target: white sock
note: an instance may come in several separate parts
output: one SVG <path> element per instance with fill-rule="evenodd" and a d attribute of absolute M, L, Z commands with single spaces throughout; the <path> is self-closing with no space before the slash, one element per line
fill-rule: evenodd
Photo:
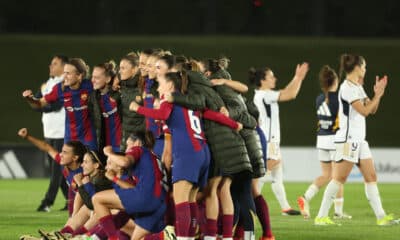
<path fill-rule="evenodd" d="M 314 184 L 311 184 L 306 191 L 304 195 L 304 197 L 307 201 L 311 201 L 312 198 L 319 192 L 319 188 Z"/>
<path fill-rule="evenodd" d="M 268 175 L 267 172 L 264 176 L 259 178 L 258 181 L 257 186 L 258 192 L 260 192 L 261 194 L 264 185 L 268 180 Z"/>
<path fill-rule="evenodd" d="M 339 216 L 343 215 L 343 210 L 344 198 L 335 198 L 334 200 L 335 214 L 339 215 Z"/>
<path fill-rule="evenodd" d="M 178 237 L 177 235 L 177 240 L 190 240 L 190 237 Z"/>
<path fill-rule="evenodd" d="M 291 208 L 287 200 L 286 195 L 285 189 L 283 183 L 283 177 L 282 164 L 280 163 L 278 167 L 274 168 L 271 172 L 272 184 L 271 183 L 272 190 L 280 205 L 282 210 L 290 209 Z"/>
<path fill-rule="evenodd" d="M 216 236 L 204 236 L 204 238 L 202 239 L 207 240 L 216 240 Z"/>
<path fill-rule="evenodd" d="M 383 218 L 386 214 L 382 206 L 381 200 L 378 188 L 376 182 L 372 182 L 374 183 L 365 183 L 365 193 L 370 205 L 374 212 L 377 218 L 378 219 L 379 219 Z"/>
<path fill-rule="evenodd" d="M 329 210 L 336 195 L 340 188 L 340 187 L 342 184 L 334 180 L 331 180 L 327 186 L 325 190 L 324 194 L 319 211 L 317 216 L 318 218 L 327 217 L 329 213 Z"/>
<path fill-rule="evenodd" d="M 254 232 L 252 231 L 244 231 L 244 240 L 254 240 L 255 238 Z"/>

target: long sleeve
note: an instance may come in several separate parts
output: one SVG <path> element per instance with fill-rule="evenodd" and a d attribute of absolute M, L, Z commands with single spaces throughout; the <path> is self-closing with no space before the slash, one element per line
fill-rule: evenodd
<path fill-rule="evenodd" d="M 141 106 L 140 105 L 137 111 L 137 113 L 138 113 L 147 117 L 153 118 L 159 120 L 167 120 L 173 108 L 173 104 L 169 103 L 166 101 L 162 101 L 159 109 L 146 108 Z"/>
<path fill-rule="evenodd" d="M 227 126 L 233 129 L 237 129 L 239 126 L 237 122 L 230 118 L 226 116 L 221 113 L 209 110 L 210 109 L 205 109 L 207 110 L 203 111 L 203 118 L 219 123 L 219 124 Z"/>

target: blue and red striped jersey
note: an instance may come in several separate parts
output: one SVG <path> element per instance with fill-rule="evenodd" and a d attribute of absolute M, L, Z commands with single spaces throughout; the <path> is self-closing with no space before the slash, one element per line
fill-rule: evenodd
<path fill-rule="evenodd" d="M 97 150 L 97 145 L 95 129 L 90 118 L 88 107 L 89 95 L 93 90 L 91 81 L 86 79 L 81 82 L 80 89 L 74 90 L 67 86 L 63 86 L 62 83 L 55 85 L 50 93 L 44 96 L 45 100 L 50 103 L 52 102 L 59 101 L 63 104 L 66 111 L 66 116 L 65 133 L 64 142 L 67 142 L 71 140 L 78 140 L 88 147 L 92 150 Z"/>
<path fill-rule="evenodd" d="M 192 148 L 196 151 L 200 151 L 202 148 L 205 141 L 204 133 L 202 123 L 200 116 L 200 112 L 196 111 L 193 111 L 183 107 L 169 103 L 165 100 L 161 100 L 160 107 L 159 109 L 151 109 L 143 107 L 139 107 L 137 112 L 147 117 L 152 117 L 156 119 L 162 120 L 166 120 L 166 123 L 171 133 L 172 137 L 172 142 L 178 144 L 182 147 Z"/>
<path fill-rule="evenodd" d="M 148 193 L 152 192 L 155 197 L 161 197 L 166 190 L 166 176 L 161 163 L 153 153 L 147 149 L 139 146 L 135 146 L 130 148 L 126 150 L 126 155 L 134 158 L 134 163 L 131 169 L 131 172 L 135 180 L 136 184 L 135 188 L 144 193 Z"/>
<path fill-rule="evenodd" d="M 121 118 L 120 114 L 118 110 L 118 102 L 114 99 L 108 94 L 101 95 L 99 103 L 103 118 L 104 119 L 105 143 L 106 146 L 112 146 L 113 152 L 120 152 L 120 145 L 122 137 L 122 133 Z"/>

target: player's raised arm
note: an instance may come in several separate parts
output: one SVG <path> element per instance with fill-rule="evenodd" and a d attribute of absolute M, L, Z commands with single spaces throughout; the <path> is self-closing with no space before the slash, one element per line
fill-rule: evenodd
<path fill-rule="evenodd" d="M 30 106 L 35 109 L 41 108 L 47 105 L 48 104 L 44 98 L 36 99 L 33 94 L 32 90 L 28 89 L 29 90 L 24 90 L 22 93 L 22 95 L 27 101 Z"/>
<path fill-rule="evenodd" d="M 279 101 L 287 101 L 295 99 L 297 96 L 301 87 L 301 85 L 309 69 L 308 63 L 304 62 L 306 63 L 299 64 L 297 65 L 295 75 L 293 78 L 285 88 L 280 91 Z"/>
<path fill-rule="evenodd" d="M 30 135 L 29 136 L 28 130 L 27 128 L 23 128 L 18 131 L 18 135 L 22 138 L 27 140 L 41 150 L 47 152 L 54 160 L 58 153 L 59 152 L 50 145 L 44 141 L 36 138 Z"/>

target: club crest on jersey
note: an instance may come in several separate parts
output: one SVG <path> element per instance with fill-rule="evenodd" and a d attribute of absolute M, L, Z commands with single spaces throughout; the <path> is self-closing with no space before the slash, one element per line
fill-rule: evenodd
<path fill-rule="evenodd" d="M 85 100 L 83 101 L 87 100 L 88 96 L 88 94 L 87 93 L 83 93 L 82 95 L 81 93 L 81 100 Z"/>

